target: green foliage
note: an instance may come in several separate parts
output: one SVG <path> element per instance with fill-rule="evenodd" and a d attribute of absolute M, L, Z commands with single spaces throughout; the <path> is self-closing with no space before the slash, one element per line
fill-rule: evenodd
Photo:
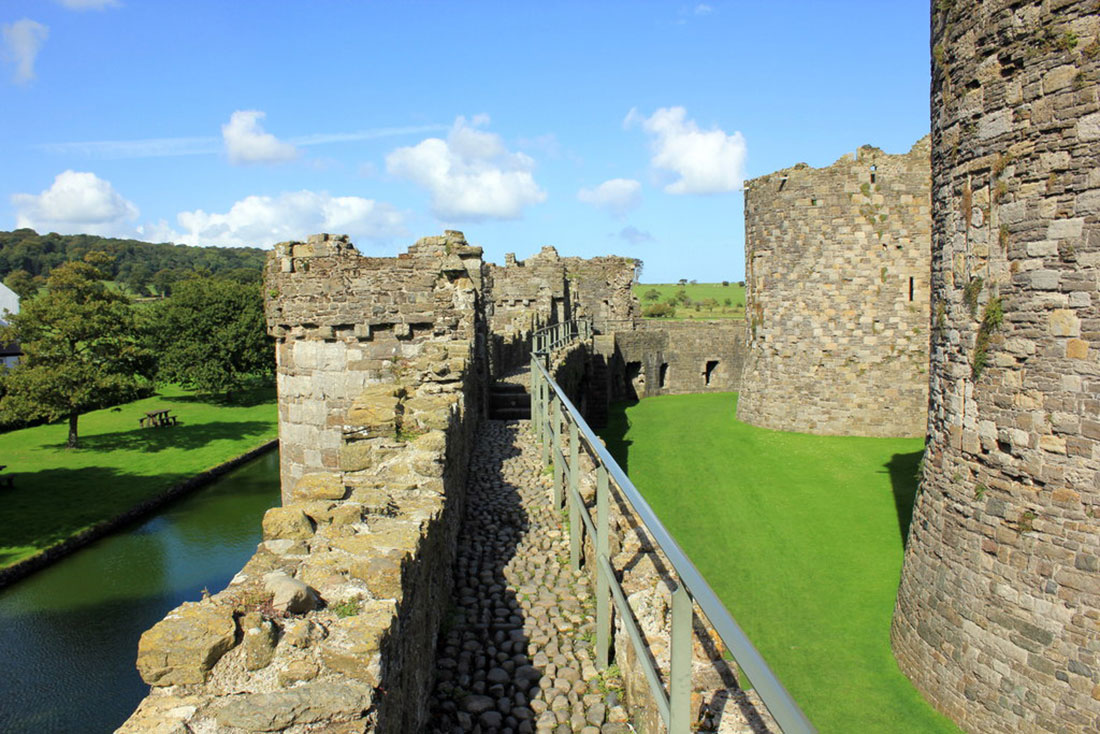
<path fill-rule="evenodd" d="M 10 326 L 0 329 L 0 339 L 6 342 L 19 341 L 23 354 L 18 365 L 4 376 L 0 410 L 6 417 L 26 421 L 69 419 L 68 447 L 73 448 L 78 444 L 77 421 L 80 413 L 136 398 L 151 386 L 148 381 L 154 369 L 151 352 L 142 346 L 132 306 L 126 297 L 108 289 L 100 279 L 102 274 L 95 266 L 83 261 L 62 264 L 52 271 L 45 290 L 21 305 L 20 313 L 9 316 Z"/>
<path fill-rule="evenodd" d="M 1037 517 L 1035 512 L 1029 510 L 1022 513 L 1018 521 L 1018 529 L 1021 534 L 1035 531 L 1034 530 L 1034 521 Z"/>
<path fill-rule="evenodd" d="M 981 500 L 984 496 L 988 488 L 983 484 L 979 483 L 975 485 L 973 498 L 976 500 Z"/>
<path fill-rule="evenodd" d="M 651 301 L 657 301 L 660 297 L 660 292 L 655 289 L 651 288 L 646 291 L 642 297 L 644 300 Z"/>
<path fill-rule="evenodd" d="M 158 355 L 158 378 L 209 394 L 224 393 L 228 396 L 256 376 L 267 380 L 274 373 L 274 348 L 266 333 L 261 287 L 214 278 L 192 278 L 175 284 L 171 297 L 155 305 L 148 324 L 151 341 Z"/>
<path fill-rule="evenodd" d="M 692 284 L 686 281 L 684 285 L 670 284 L 643 284 L 635 286 L 634 293 L 642 303 L 643 307 L 649 304 L 646 294 L 651 291 L 656 291 L 659 297 L 652 302 L 667 304 L 676 310 L 676 314 L 667 316 L 653 316 L 657 318 L 671 318 L 697 320 L 722 319 L 744 319 L 744 292 L 743 285 L 737 285 L 730 281 L 724 281 L 730 285 L 724 286 L 720 282 Z M 700 303 L 700 310 L 695 312 L 694 305 Z M 722 307 L 722 302 L 728 298 L 730 303 Z M 713 299 L 713 304 L 708 306 L 708 299 Z"/>
<path fill-rule="evenodd" d="M 988 351 L 992 335 L 999 329 L 1003 321 L 1003 301 L 1001 297 L 996 297 L 987 302 L 983 310 L 981 322 L 979 326 L 972 363 L 972 376 L 974 380 L 978 380 L 988 361 Z"/>
<path fill-rule="evenodd" d="M 644 307 L 642 313 L 643 317 L 652 318 L 668 318 L 675 317 L 677 309 L 665 303 L 655 303 Z"/>
<path fill-rule="evenodd" d="M 964 288 L 963 299 L 973 317 L 977 315 L 978 300 L 983 284 L 983 279 L 979 276 L 974 276 L 967 284 Z"/>
<path fill-rule="evenodd" d="M 44 283 L 44 279 L 40 276 L 33 276 L 25 270 L 20 269 L 10 272 L 3 280 L 4 284 L 19 296 L 21 300 L 30 298 L 35 295 Z"/>
<path fill-rule="evenodd" d="M 356 616 L 361 612 L 361 603 L 359 599 L 353 599 L 334 605 L 330 609 L 340 618 L 344 618 Z"/>
<path fill-rule="evenodd" d="M 258 248 L 201 247 L 182 245 L 148 243 L 134 240 L 107 238 L 90 235 L 37 234 L 34 230 L 25 228 L 0 233 L 0 277 L 22 268 L 31 275 L 46 276 L 56 267 L 65 262 L 83 260 L 88 252 L 96 251 L 104 253 L 112 258 L 106 272 L 107 279 L 130 284 L 133 279 L 142 284 L 147 275 L 163 270 L 181 273 L 205 270 L 211 274 L 220 275 L 239 269 L 262 272 L 267 252 Z"/>

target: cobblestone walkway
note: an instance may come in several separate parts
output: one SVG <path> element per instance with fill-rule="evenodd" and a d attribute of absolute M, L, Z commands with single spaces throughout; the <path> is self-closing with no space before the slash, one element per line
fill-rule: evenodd
<path fill-rule="evenodd" d="M 431 732 L 610 734 L 630 731 L 625 710 L 619 704 L 616 679 L 598 675 L 590 652 L 594 629 L 591 592 L 582 572 L 573 573 L 568 567 L 568 539 L 559 514 L 551 509 L 548 497 L 550 478 L 542 472 L 539 450 L 525 422 L 488 421 L 482 426 L 470 469 L 467 518 L 459 536 L 452 615 L 445 623 L 437 660 L 437 685 L 433 695 Z"/>

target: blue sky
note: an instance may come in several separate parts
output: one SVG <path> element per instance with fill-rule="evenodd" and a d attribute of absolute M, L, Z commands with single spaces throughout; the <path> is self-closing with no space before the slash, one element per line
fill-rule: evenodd
<path fill-rule="evenodd" d="M 864 143 L 903 153 L 928 130 L 928 2 L 446 2 L 170 2 L 166 0 L 5 0 L 0 15 L 0 230 L 30 225 L 40 231 L 81 232 L 201 244 L 264 246 L 321 231 L 348 232 L 365 255 L 394 255 L 417 238 L 457 227 L 499 264 L 508 251 L 523 259 L 549 243 L 564 255 L 620 254 L 645 260 L 645 282 L 741 280 L 745 269 L 741 181 L 801 162 L 825 166 Z"/>

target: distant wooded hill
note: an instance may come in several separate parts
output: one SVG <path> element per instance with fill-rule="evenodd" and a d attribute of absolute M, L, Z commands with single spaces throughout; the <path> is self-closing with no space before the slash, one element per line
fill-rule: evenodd
<path fill-rule="evenodd" d="M 152 287 L 163 293 L 170 284 L 194 272 L 245 282 L 258 281 L 265 261 L 266 251 L 259 248 L 245 247 L 233 248 L 209 246 L 202 247 L 164 243 L 157 244 L 127 239 L 106 238 L 90 235 L 61 235 L 54 233 L 40 235 L 33 230 L 24 228 L 8 232 L 0 231 L 0 280 L 6 280 L 10 274 L 20 270 L 32 277 L 44 277 L 55 267 L 67 261 L 82 260 L 89 251 L 101 251 L 113 256 L 113 261 L 99 269 L 109 272 L 113 280 L 126 284 L 136 292 L 143 292 Z"/>

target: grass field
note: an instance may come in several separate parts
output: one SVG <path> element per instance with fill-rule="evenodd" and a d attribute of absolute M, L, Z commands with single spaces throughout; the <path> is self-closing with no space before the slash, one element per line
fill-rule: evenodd
<path fill-rule="evenodd" d="M 683 286 L 676 284 L 635 284 L 632 289 L 643 307 L 655 303 L 664 303 L 676 297 L 679 291 L 683 290 L 691 301 L 689 305 L 677 304 L 675 320 L 744 319 L 745 293 L 744 288 L 731 281 L 729 286 L 724 286 L 720 283 L 704 284 L 687 284 Z M 659 297 L 655 300 L 648 300 L 643 296 L 651 290 L 658 291 Z M 709 307 L 702 305 L 708 299 L 714 299 L 718 305 Z M 731 303 L 730 307 L 725 305 L 727 298 Z M 696 303 L 700 307 L 696 311 Z"/>
<path fill-rule="evenodd" d="M 900 672 L 890 652 L 889 629 L 916 484 L 915 475 L 922 448 L 922 440 L 816 436 L 763 430 L 735 421 L 736 393 L 653 397 L 633 405 L 617 404 L 602 435 L 611 451 L 821 732 L 958 733 L 953 724 L 932 709 Z"/>
<path fill-rule="evenodd" d="M 229 405 L 205 401 L 182 389 L 167 386 L 153 397 L 82 415 L 79 420 L 80 447 L 66 450 L 67 421 L 0 434 L 0 463 L 8 465 L 4 473 L 14 475 L 14 488 L 0 488 L 0 569 L 62 541 L 99 522 L 110 519 L 179 482 L 244 453 L 278 436 L 274 388 L 254 391 L 246 403 Z M 139 419 L 146 411 L 168 409 L 181 420 L 179 425 L 160 428 L 139 428 Z"/>

